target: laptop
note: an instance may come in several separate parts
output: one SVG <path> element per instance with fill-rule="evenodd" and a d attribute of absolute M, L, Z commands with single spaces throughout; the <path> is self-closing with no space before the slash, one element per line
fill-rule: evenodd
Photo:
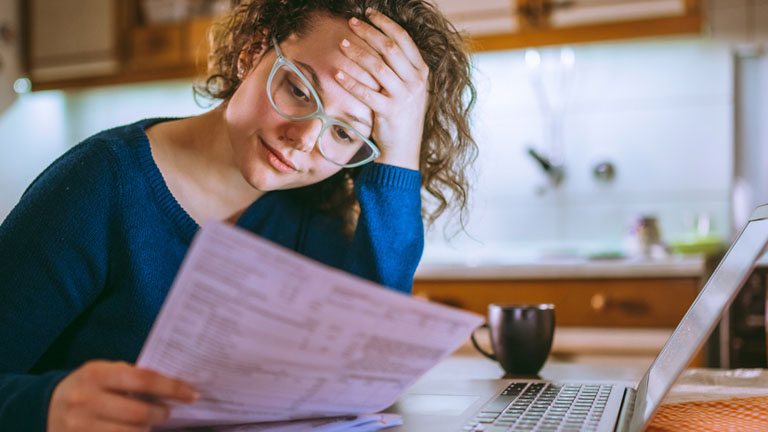
<path fill-rule="evenodd" d="M 391 431 L 476 431 L 491 432 L 514 431 L 551 431 L 640 432 L 649 424 L 664 397 L 709 336 L 747 279 L 768 245 L 768 204 L 756 208 L 751 217 L 656 358 L 635 388 L 625 384 L 586 381 L 558 382 L 538 380 L 458 380 L 433 384 L 428 382 L 418 383 L 388 411 L 403 415 L 404 424 Z"/>

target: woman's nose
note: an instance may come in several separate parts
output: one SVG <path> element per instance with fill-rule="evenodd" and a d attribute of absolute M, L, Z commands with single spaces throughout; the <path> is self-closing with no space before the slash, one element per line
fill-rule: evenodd
<path fill-rule="evenodd" d="M 286 135 L 289 141 L 299 150 L 303 152 L 308 152 L 312 150 L 319 138 L 322 127 L 322 119 L 309 119 L 311 120 L 297 121 L 293 121 L 288 125 L 288 129 Z"/>

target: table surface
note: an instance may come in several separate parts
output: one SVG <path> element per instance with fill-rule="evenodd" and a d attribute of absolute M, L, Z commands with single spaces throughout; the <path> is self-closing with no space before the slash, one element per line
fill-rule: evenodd
<path fill-rule="evenodd" d="M 737 397 L 768 396 L 768 369 L 719 370 L 715 369 L 690 369 L 685 371 L 664 400 L 664 404 L 697 400 L 725 399 Z M 599 357 L 584 361 L 571 362 L 550 357 L 538 377 L 519 377 L 528 379 L 535 378 L 554 381 L 590 380 L 613 382 L 633 386 L 643 377 L 653 358 L 634 359 L 628 356 L 623 360 L 604 362 Z M 433 385 L 460 386 L 471 381 L 485 380 L 490 383 L 503 378 L 519 378 L 514 376 L 506 375 L 498 363 L 488 359 L 478 353 L 471 344 L 467 343 L 420 378 L 413 386 Z M 389 429 L 393 432 L 412 430 L 408 425 Z"/>
<path fill-rule="evenodd" d="M 697 368 L 685 370 L 663 402 L 671 403 L 688 400 L 720 399 L 730 397 L 746 397 L 760 395 L 768 395 L 768 369 L 724 369 Z M 539 374 L 539 378 L 552 381 L 576 380 L 606 380 L 629 384 L 633 386 L 637 384 L 653 361 L 652 357 L 618 356 L 594 356 L 575 357 L 576 361 L 551 356 Z M 417 383 L 436 380 L 465 380 L 515 378 L 532 378 L 510 376 L 505 373 L 499 364 L 479 354 L 472 345 L 468 342 L 420 378 Z M 705 388 L 707 394 L 703 394 Z"/>
<path fill-rule="evenodd" d="M 648 358 L 635 359 L 628 355 L 624 362 L 618 361 L 613 357 L 610 362 L 595 360 L 588 362 L 581 361 L 575 362 L 550 357 L 539 375 L 541 379 L 550 380 L 609 380 L 636 384 L 644 374 L 652 359 Z M 506 375 L 499 364 L 479 354 L 470 343 L 466 343 L 455 352 L 424 375 L 419 381 L 447 379 L 465 380 L 470 379 L 487 379 L 516 378 L 513 376 Z"/>
<path fill-rule="evenodd" d="M 402 396 L 397 403 L 385 411 L 402 415 L 404 424 L 387 430 L 394 432 L 413 432 L 458 430 L 486 401 L 480 394 L 490 396 L 499 392 L 506 385 L 502 378 L 541 379 L 553 381 L 607 381 L 633 386 L 643 375 L 650 360 L 645 360 L 638 364 L 603 364 L 565 361 L 550 357 L 538 377 L 527 376 L 521 377 L 506 375 L 501 367 L 495 362 L 479 354 L 468 342 L 436 366 L 414 383 L 413 387 Z M 456 397 L 465 399 L 457 401 Z"/>

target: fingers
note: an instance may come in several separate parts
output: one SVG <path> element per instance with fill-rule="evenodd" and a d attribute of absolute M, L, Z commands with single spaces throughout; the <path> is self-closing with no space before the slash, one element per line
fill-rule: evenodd
<path fill-rule="evenodd" d="M 426 91 L 429 69 L 421 57 L 418 48 L 404 29 L 384 14 L 369 9 L 367 13 L 370 19 L 378 28 L 353 17 L 349 21 L 350 28 L 365 43 L 361 46 L 359 41 L 351 42 L 345 38 L 341 43 L 340 49 L 358 68 L 345 67 L 336 74 L 336 79 L 342 86 L 375 111 L 381 114 L 396 101 L 407 103 L 417 95 L 423 95 Z M 369 74 L 382 86 L 380 90 L 365 82 Z"/>
<path fill-rule="evenodd" d="M 88 431 L 111 432 L 150 432 L 151 428 L 148 426 L 134 426 L 130 425 L 113 423 L 113 422 L 96 419 L 92 419 L 92 420 L 78 428 L 73 428 L 72 431 Z"/>
<path fill-rule="evenodd" d="M 390 18 L 384 14 L 369 8 L 367 12 L 370 20 L 375 24 L 388 36 L 397 43 L 399 47 L 414 67 L 418 70 L 428 72 L 428 67 L 424 61 L 418 48 L 411 37 L 403 28 Z"/>
<path fill-rule="evenodd" d="M 415 68 L 404 54 L 397 42 L 374 27 L 362 21 L 352 17 L 349 22 L 353 31 L 371 47 L 373 48 L 378 55 L 374 56 L 363 56 L 359 48 L 356 50 L 346 50 L 355 55 L 354 59 L 358 62 L 362 60 L 368 63 L 362 66 L 373 73 L 385 69 L 392 72 L 397 75 L 400 80 L 413 80 L 416 76 L 416 72 Z"/>
<path fill-rule="evenodd" d="M 144 426 L 137 426 L 121 424 L 117 424 L 109 421 L 105 421 L 97 419 L 92 419 L 81 424 L 74 424 L 67 430 L 76 431 L 88 431 L 111 432 L 150 432 L 150 427 Z M 48 432 L 52 432 L 50 428 Z M 53 429 L 59 429 L 58 427 Z"/>
<path fill-rule="evenodd" d="M 410 36 L 400 25 L 387 16 L 371 8 L 367 8 L 366 14 L 370 20 L 378 29 L 358 20 L 359 25 L 351 25 L 352 30 L 378 51 L 395 70 L 399 74 L 403 73 L 409 75 L 415 71 L 418 76 L 425 77 L 429 70 L 420 53 L 419 49 Z M 410 62 L 410 68 L 405 66 L 403 62 Z M 411 78 L 400 75 L 406 80 Z"/>
<path fill-rule="evenodd" d="M 353 77 L 360 82 L 377 92 L 382 90 L 382 88 L 378 81 L 372 77 L 370 73 L 367 72 L 360 66 L 351 59 L 347 58 L 343 65 L 339 67 L 348 75 Z"/>
<path fill-rule="evenodd" d="M 117 394 L 106 393 L 101 395 L 93 401 L 93 408 L 98 418 L 107 421 L 136 426 L 146 426 L 157 425 L 165 422 L 170 417 L 170 407 L 163 403 L 152 402 L 144 401 Z"/>
<path fill-rule="evenodd" d="M 116 363 L 107 367 L 94 371 L 95 374 L 99 374 L 105 388 L 110 390 L 131 393 L 136 393 L 158 398 L 175 400 L 188 403 L 193 402 L 197 399 L 197 392 L 191 385 L 179 379 L 171 378 L 150 370 L 137 368 L 126 363 Z"/>
<path fill-rule="evenodd" d="M 341 86 L 358 99 L 367 105 L 375 112 L 382 112 L 386 107 L 387 103 L 387 99 L 384 95 L 361 82 L 354 77 L 345 73 L 342 71 L 338 71 L 334 76 Z"/>
<path fill-rule="evenodd" d="M 63 432 L 89 430 L 128 432 L 148 431 L 151 427 L 165 422 L 170 416 L 170 406 L 165 403 L 164 398 L 186 402 L 194 401 L 196 395 L 192 386 L 180 380 L 167 377 L 152 371 L 140 369 L 127 363 L 96 360 L 86 363 L 63 379 L 54 389 L 48 409 L 48 431 L 53 432 Z"/>
<path fill-rule="evenodd" d="M 366 14 L 372 24 L 351 17 L 349 27 L 356 37 L 341 42 L 340 51 L 360 69 L 354 69 L 342 64 L 335 76 L 339 84 L 374 111 L 372 137 L 382 150 L 378 162 L 419 170 L 419 157 L 428 97 L 429 68 L 423 60 L 417 46 L 405 30 L 395 22 L 381 13 L 368 9 Z M 373 77 L 381 86 L 380 91 L 366 84 L 360 71 Z"/>
<path fill-rule="evenodd" d="M 402 87 L 402 80 L 380 56 L 368 53 L 359 45 L 351 42 L 347 39 L 343 39 L 340 45 L 341 51 L 375 79 L 382 87 L 391 93 L 395 92 Z"/>

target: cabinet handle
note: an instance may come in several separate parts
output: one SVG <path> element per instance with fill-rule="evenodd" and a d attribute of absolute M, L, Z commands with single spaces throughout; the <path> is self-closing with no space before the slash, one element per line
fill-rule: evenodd
<path fill-rule="evenodd" d="M 156 53 L 165 50 L 168 45 L 168 40 L 166 36 L 162 34 L 155 33 L 150 36 L 147 41 L 147 46 L 152 52 Z"/>
<path fill-rule="evenodd" d="M 592 296 L 590 300 L 590 304 L 593 310 L 599 312 L 604 310 L 606 306 L 607 300 L 605 295 L 599 293 Z"/>
<path fill-rule="evenodd" d="M 645 301 L 638 299 L 624 299 L 616 300 L 609 297 L 602 293 L 599 293 L 592 296 L 590 300 L 590 305 L 595 312 L 603 312 L 612 309 L 616 309 L 623 313 L 640 315 L 649 313 L 651 310 L 651 306 Z"/>

